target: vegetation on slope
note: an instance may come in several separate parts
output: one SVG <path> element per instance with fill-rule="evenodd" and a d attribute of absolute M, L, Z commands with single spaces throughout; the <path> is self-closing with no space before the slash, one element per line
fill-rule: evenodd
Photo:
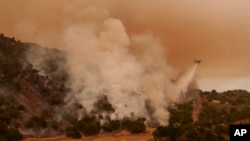
<path fill-rule="evenodd" d="M 185 140 L 189 141 L 198 141 L 203 140 L 220 141 L 229 140 L 229 124 L 250 124 L 250 116 L 249 112 L 250 108 L 250 93 L 246 91 L 242 90 L 227 91 L 222 93 L 219 93 L 214 90 L 210 92 L 200 92 L 200 99 L 202 100 L 202 104 L 198 120 L 194 122 L 192 119 L 192 107 L 193 103 L 191 102 L 182 104 L 175 107 L 169 109 L 171 116 L 168 126 L 161 126 L 156 129 L 153 133 L 155 140 L 167 140 L 176 141 L 180 140 L 185 141 Z"/>
<path fill-rule="evenodd" d="M 19 41 L 14 38 L 10 38 L 6 37 L 2 34 L 0 34 L 0 112 L 0 123 L 4 125 L 1 127 L 7 127 L 5 131 L 9 131 L 14 134 L 19 131 L 14 129 L 20 129 L 24 130 L 25 128 L 34 129 L 38 129 L 39 132 L 40 128 L 53 128 L 50 126 L 44 126 L 55 122 L 51 122 L 51 117 L 44 117 L 42 112 L 52 113 L 57 106 L 63 105 L 63 99 L 67 91 L 68 91 L 65 86 L 65 80 L 68 78 L 66 74 L 61 73 L 57 73 L 57 75 L 53 75 L 53 77 L 47 74 L 52 74 L 57 70 L 51 68 L 59 67 L 52 64 L 57 62 L 58 58 L 63 58 L 62 53 L 57 50 L 47 50 L 47 53 L 53 54 L 52 57 L 48 57 L 45 63 L 47 70 L 44 74 L 40 74 L 39 70 L 34 69 L 33 65 L 27 60 L 27 52 L 32 48 L 43 48 L 35 44 L 29 43 L 23 43 Z M 1 139 L 3 138 L 1 135 Z M 17 138 L 14 140 L 18 140 Z"/>

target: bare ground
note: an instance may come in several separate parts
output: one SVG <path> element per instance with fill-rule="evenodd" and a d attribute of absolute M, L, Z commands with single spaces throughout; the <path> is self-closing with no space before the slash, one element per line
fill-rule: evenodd
<path fill-rule="evenodd" d="M 134 134 L 128 133 L 128 132 L 124 130 L 110 133 L 102 133 L 98 135 L 94 136 L 87 136 L 89 137 L 84 136 L 80 139 L 74 139 L 66 137 L 63 135 L 54 137 L 44 138 L 27 138 L 22 141 L 148 141 L 153 139 L 152 133 L 154 129 L 155 128 L 147 128 L 146 132 L 141 134 Z"/>

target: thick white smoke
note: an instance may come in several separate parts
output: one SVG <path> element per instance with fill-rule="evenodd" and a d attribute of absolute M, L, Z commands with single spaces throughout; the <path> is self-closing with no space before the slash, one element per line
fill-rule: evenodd
<path fill-rule="evenodd" d="M 133 55 L 129 54 L 129 49 L 130 41 L 121 22 L 116 19 L 110 18 L 104 21 L 103 28 L 99 33 L 91 32 L 89 26 L 71 27 L 64 32 L 64 39 L 66 50 L 70 50 L 69 53 L 68 63 L 70 70 L 69 69 L 72 79 L 71 86 L 74 91 L 68 95 L 69 100 L 75 100 L 86 108 L 87 112 L 91 112 L 94 108 L 93 106 L 99 96 L 103 94 L 107 90 L 106 94 L 109 100 L 115 108 L 118 118 L 129 116 L 130 112 L 136 115 L 141 116 L 145 115 L 144 106 L 143 102 L 144 102 L 143 96 L 139 94 L 133 95 L 139 88 L 143 71 L 142 67 Z"/>
<path fill-rule="evenodd" d="M 131 113 L 137 116 L 147 117 L 148 120 L 153 119 L 163 125 L 167 125 L 168 123 L 169 114 L 166 108 L 171 102 L 176 102 L 179 100 L 181 92 L 185 93 L 191 80 L 193 79 L 194 71 L 192 71 L 188 76 L 184 75 L 177 84 L 171 83 L 171 67 L 167 64 L 165 54 L 159 40 L 149 33 L 141 35 L 135 35 L 129 36 L 126 31 L 122 23 L 119 19 L 111 18 L 107 18 L 99 28 L 98 26 L 98 31 L 90 24 L 84 24 L 68 27 L 63 33 L 63 44 L 64 48 L 69 54 L 68 62 L 71 79 L 70 85 L 74 90 L 67 96 L 66 101 L 69 105 L 77 102 L 86 108 L 87 114 L 94 110 L 94 104 L 101 95 L 105 94 L 115 109 L 115 113 L 110 117 L 115 118 L 131 117 Z M 152 110 L 152 114 L 148 112 L 145 106 L 147 100 Z"/>
<path fill-rule="evenodd" d="M 71 13 L 75 10 L 77 18 L 83 18 L 78 22 L 68 22 L 61 27 L 57 34 L 58 44 L 67 54 L 67 61 L 65 67 L 70 75 L 70 80 L 68 84 L 72 91 L 66 96 L 65 101 L 67 103 L 66 107 L 71 108 L 76 103 L 80 104 L 85 108 L 87 113 L 91 113 L 95 109 L 94 105 L 100 96 L 105 95 L 116 111 L 110 117 L 119 119 L 133 115 L 140 117 L 146 117 L 148 121 L 153 120 L 157 121 L 161 125 L 168 125 L 169 114 L 166 109 L 170 103 L 180 101 L 182 92 L 186 92 L 189 84 L 193 78 L 196 67 L 187 75 L 183 75 L 180 80 L 176 83 L 171 82 L 173 70 L 166 60 L 165 48 L 162 45 L 159 39 L 149 32 L 141 35 L 128 34 L 121 20 L 109 16 L 108 12 L 104 10 L 99 10 L 95 5 L 87 4 L 89 5 L 79 10 L 75 9 L 73 4 L 71 8 L 65 11 Z M 79 118 L 84 113 L 79 112 Z"/>

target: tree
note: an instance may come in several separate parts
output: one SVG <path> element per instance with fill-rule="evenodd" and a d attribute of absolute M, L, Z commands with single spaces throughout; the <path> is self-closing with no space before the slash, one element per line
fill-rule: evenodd
<path fill-rule="evenodd" d="M 5 135 L 6 139 L 8 140 L 6 141 L 19 141 L 23 138 L 22 134 L 16 129 L 12 128 L 10 129 L 9 129 L 7 133 Z"/>
<path fill-rule="evenodd" d="M 6 124 L 9 124 L 12 118 L 11 117 L 9 113 L 4 110 L 5 109 L 0 108 L 0 122 L 2 122 Z"/>
<path fill-rule="evenodd" d="M 66 137 L 79 138 L 81 138 L 82 137 L 80 133 L 76 128 L 72 126 L 73 127 L 70 127 L 66 128 L 65 133 L 66 131 Z"/>
<path fill-rule="evenodd" d="M 115 110 L 112 106 L 108 100 L 107 96 L 105 95 L 103 95 L 103 97 L 102 95 L 94 105 L 97 111 L 99 112 L 103 112 L 103 111 L 107 112 L 111 112 L 111 113 L 115 111 Z"/>
<path fill-rule="evenodd" d="M 121 126 L 120 121 L 118 120 L 111 120 L 105 123 L 104 124 L 102 127 L 103 130 L 109 132 L 113 132 L 111 131 L 118 130 Z"/>
<path fill-rule="evenodd" d="M 85 117 L 79 121 L 75 123 L 77 124 L 75 125 L 79 131 L 87 135 L 94 135 L 99 133 L 101 129 L 101 126 L 100 121 L 93 116 L 87 116 Z"/>
<path fill-rule="evenodd" d="M 12 128 L 8 129 L 8 128 L 5 124 L 1 123 L 0 124 L 0 141 L 20 141 L 23 137 L 21 133 L 17 130 Z"/>
<path fill-rule="evenodd" d="M 147 119 L 143 118 L 137 118 L 139 119 L 129 121 L 127 125 L 127 130 L 130 132 L 135 134 L 144 132 L 146 129 L 146 125 L 145 127 L 144 121 Z"/>
<path fill-rule="evenodd" d="M 156 139 L 166 137 L 170 137 L 168 138 L 172 141 L 176 141 L 178 137 L 181 137 L 179 136 L 183 135 L 183 131 L 182 130 L 179 126 L 169 125 L 167 126 L 161 126 L 157 127 L 157 128 L 153 133 L 154 138 Z"/>
<path fill-rule="evenodd" d="M 28 122 L 27 122 L 25 126 L 28 128 L 46 128 L 47 126 L 47 124 L 45 118 L 36 116 L 34 116 L 30 118 Z"/>

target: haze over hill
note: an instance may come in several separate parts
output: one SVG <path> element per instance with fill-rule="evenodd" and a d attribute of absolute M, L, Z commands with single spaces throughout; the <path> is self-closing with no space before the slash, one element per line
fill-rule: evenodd
<path fill-rule="evenodd" d="M 147 96 L 145 91 L 138 92 L 124 85 L 115 84 L 122 89 L 112 89 L 113 85 L 109 84 L 104 87 L 95 86 L 98 90 L 93 89 L 86 83 L 88 79 L 80 79 L 79 86 L 75 88 L 75 82 L 69 68 L 71 68 L 67 61 L 70 57 L 68 53 L 55 49 L 45 48 L 33 43 L 24 43 L 14 38 L 9 38 L 0 33 L 0 123 L 1 130 L 0 135 L 0 139 L 11 140 L 21 140 L 25 136 L 27 141 L 31 140 L 74 140 L 67 137 L 78 138 L 81 140 L 147 140 L 153 137 L 156 139 L 177 140 L 175 139 L 188 140 L 204 140 L 208 138 L 212 140 L 229 140 L 228 135 L 228 124 L 239 123 L 249 124 L 249 109 L 250 93 L 244 90 L 226 91 L 220 94 L 214 90 L 210 92 L 202 91 L 198 89 L 193 89 L 190 87 L 197 67 L 197 64 L 191 69 L 178 77 L 174 80 L 169 80 L 168 90 L 176 90 L 169 93 L 166 91 L 153 96 L 154 92 L 162 92 L 154 88 L 159 85 L 150 86 L 153 90 Z M 40 139 L 36 138 L 26 138 L 29 136 L 41 137 L 58 136 L 54 137 Z M 153 102 L 164 102 L 164 105 L 158 105 Z M 158 128 L 154 129 L 146 128 L 146 126 L 153 126 Z M 161 96 L 165 96 L 165 99 L 157 99 Z M 34 62 L 35 69 L 29 61 Z M 87 64 L 79 64 L 85 67 Z M 137 82 L 143 85 L 144 82 Z M 115 98 L 119 103 L 114 102 Z M 61 135 L 66 133 L 66 137 Z M 154 82 L 154 79 L 149 79 Z M 85 71 L 82 73 L 89 73 Z"/>
<path fill-rule="evenodd" d="M 91 113 L 95 107 L 93 106 L 97 99 L 105 95 L 114 107 L 115 112 L 110 115 L 112 119 L 120 119 L 126 117 L 130 117 L 132 112 L 135 116 L 146 117 L 148 122 L 153 121 L 163 125 L 167 125 L 169 116 L 165 108 L 174 102 L 178 102 L 182 101 L 183 95 L 187 90 L 194 77 L 196 65 L 190 75 L 186 68 L 183 74 L 178 73 L 167 61 L 166 47 L 162 43 L 161 39 L 156 36 L 154 32 L 134 33 L 130 32 L 119 18 L 115 18 L 109 10 L 105 1 L 100 2 L 94 1 L 81 1 L 77 0 L 72 2 L 66 1 L 62 1 L 55 3 L 51 3 L 47 1 L 39 2 L 27 1 L 21 4 L 25 9 L 20 16 L 15 18 L 22 20 L 13 25 L 13 32 L 24 38 L 49 46 L 53 48 L 57 48 L 65 52 L 66 60 L 58 64 L 59 68 L 67 71 L 69 75 L 70 79 L 66 84 L 72 89 L 67 95 L 65 100 L 69 109 L 76 103 L 82 104 L 86 111 L 78 111 L 80 119 L 83 112 Z M 31 49 L 27 56 L 28 60 L 39 72 L 42 76 L 47 66 L 44 66 L 44 62 L 47 58 L 46 51 Z M 52 10 L 55 17 L 48 20 L 49 16 L 44 15 L 36 16 L 41 13 L 45 9 L 40 9 L 44 5 L 48 11 Z"/>
<path fill-rule="evenodd" d="M 12 127 L 18 128 L 23 135 L 42 136 L 51 136 L 62 133 L 65 129 L 70 131 L 77 129 L 88 135 L 98 134 L 101 128 L 105 131 L 111 131 L 126 128 L 131 132 L 139 133 L 145 131 L 145 125 L 149 126 L 168 125 L 169 115 L 167 107 L 190 100 L 198 96 L 198 92 L 190 95 L 186 96 L 194 77 L 197 66 L 197 64 L 190 70 L 182 74 L 174 80 L 168 75 L 166 70 L 167 64 L 163 62 L 162 64 L 154 63 L 147 50 L 138 48 L 138 50 L 144 53 L 137 54 L 124 50 L 130 46 L 121 46 L 118 44 L 117 48 L 110 48 L 111 52 L 106 52 L 99 48 L 95 48 L 91 55 L 102 58 L 103 63 L 97 62 L 91 62 L 87 54 L 81 58 L 72 55 L 83 55 L 81 54 L 61 51 L 56 49 L 45 48 L 33 43 L 25 43 L 15 39 L 6 37 L 4 34 L 0 34 L 0 109 L 2 112 L 0 115 L 0 126 L 6 131 L 1 133 L 0 137 L 4 138 L 8 138 L 7 134 L 12 134 Z M 155 48 L 149 51 L 156 51 L 152 55 L 161 55 L 161 52 L 156 50 L 162 47 L 156 43 Z M 161 56 L 155 59 L 162 60 Z M 151 40 L 151 36 L 145 36 L 146 37 Z M 132 47 L 140 47 L 138 44 Z M 80 50 L 83 54 L 87 52 Z"/>
<path fill-rule="evenodd" d="M 12 133 L 19 141 L 22 137 L 18 130 L 24 135 L 45 136 L 51 136 L 64 133 L 68 136 L 78 138 L 94 135 L 99 133 L 125 129 L 132 133 L 145 133 L 147 127 L 157 127 L 153 134 L 155 138 L 174 138 L 203 140 L 208 137 L 222 139 L 228 139 L 227 130 L 227 124 L 241 122 L 248 122 L 249 114 L 245 111 L 249 111 L 249 93 L 243 90 L 227 91 L 220 93 L 215 91 L 205 92 L 203 90 L 249 89 L 248 52 L 250 25 L 247 17 L 249 2 L 237 3 L 229 0 L 225 5 L 221 2 L 211 2 L 199 1 L 179 3 L 170 1 L 157 0 L 153 3 L 149 0 L 130 2 L 118 0 L 57 0 L 51 1 L 47 0 L 39 1 L 25 0 L 21 1 L 11 0 L 2 2 L 0 6 L 0 18 L 4 19 L 0 27 L 0 44 L 0 127 L 4 130 L 0 134 L 0 138 L 11 138 Z M 201 65 L 192 61 L 195 59 L 201 59 Z M 183 129 L 188 129 L 193 132 L 184 132 Z M 193 133 L 201 136 L 194 138 Z M 213 104 L 220 104 L 217 109 Z M 238 11 L 232 13 L 232 8 Z M 227 118 L 225 122 L 220 119 Z"/>
<path fill-rule="evenodd" d="M 215 1 L 211 2 L 201 1 L 196 0 L 191 2 L 180 2 L 158 0 L 153 2 L 149 0 L 139 0 L 134 2 L 111 0 L 93 1 L 83 0 L 66 1 L 58 0 L 50 1 L 46 0 L 42 1 L 22 0 L 24 1 L 13 0 L 9 1 L 3 0 L 0 7 L 1 11 L 0 18 L 4 19 L 1 23 L 1 31 L 10 36 L 14 36 L 22 40 L 36 42 L 46 46 L 60 48 L 61 34 L 69 27 L 79 25 L 83 23 L 90 22 L 102 25 L 102 21 L 110 17 L 113 17 L 121 21 L 129 35 L 141 33 L 150 32 L 160 40 L 166 50 L 166 58 L 171 65 L 178 71 L 189 68 L 193 58 L 200 58 L 203 60 L 198 72 L 199 82 L 200 88 L 208 90 L 213 89 L 222 90 L 238 88 L 249 89 L 246 83 L 249 83 L 249 74 L 247 62 L 249 59 L 248 51 L 249 53 L 249 20 L 248 16 L 250 3 L 246 1 L 237 2 L 232 0 Z M 45 11 L 50 11 L 48 15 Z"/>

